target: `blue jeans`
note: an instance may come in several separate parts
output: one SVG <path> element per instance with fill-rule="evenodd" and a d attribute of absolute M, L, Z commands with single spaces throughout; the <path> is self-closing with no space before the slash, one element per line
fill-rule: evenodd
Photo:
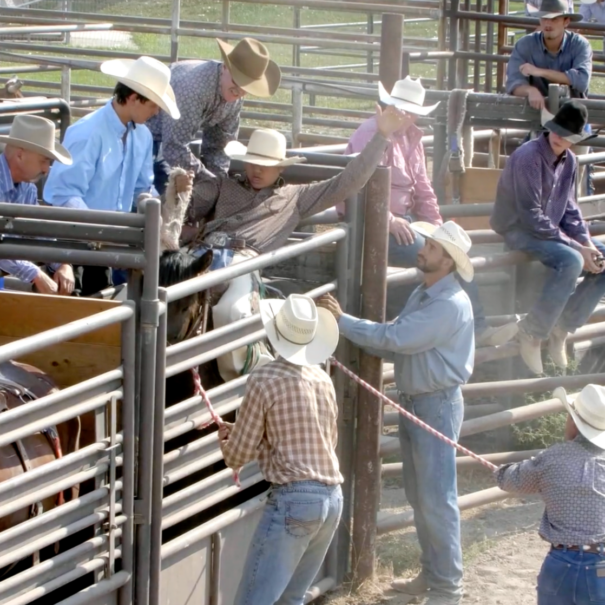
<path fill-rule="evenodd" d="M 538 239 L 523 231 L 511 231 L 505 235 L 505 242 L 509 248 L 526 252 L 544 264 L 549 270 L 543 289 L 524 322 L 524 330 L 541 339 L 546 339 L 556 325 L 568 332 L 573 332 L 578 328 L 585 324 L 605 293 L 605 273 L 595 274 L 587 273 L 580 285 L 576 288 L 577 281 L 583 271 L 583 259 L 580 253 L 567 245 L 556 241 Z M 605 256 L 605 246 L 593 239 L 593 242 L 601 254 Z"/>
<path fill-rule="evenodd" d="M 538 593 L 538 605 L 605 605 L 605 555 L 567 550 L 556 550 L 552 549 L 545 559 L 538 577 L 537 589 Z"/>
<path fill-rule="evenodd" d="M 161 196 L 165 191 L 170 172 L 170 167 L 167 162 L 162 160 L 158 161 L 157 157 L 159 153 L 161 142 L 157 141 L 153 141 L 152 151 L 153 157 L 154 187 Z"/>
<path fill-rule="evenodd" d="M 415 237 L 414 242 L 409 245 L 399 245 L 392 234 L 389 235 L 388 265 L 393 267 L 410 268 L 417 268 L 417 253 L 425 244 L 425 238 L 414 232 Z M 473 308 L 475 334 L 481 334 L 488 326 L 484 309 L 480 301 L 478 289 L 477 285 L 475 281 L 467 282 L 459 278 L 458 273 L 456 275 L 460 284 L 469 297 Z M 411 220 L 407 216 L 405 220 Z"/>
<path fill-rule="evenodd" d="M 403 459 L 403 477 L 406 496 L 414 512 L 414 520 L 421 549 L 421 566 L 432 595 L 439 595 L 454 600 L 462 597 L 462 556 L 460 536 L 460 515 L 457 500 L 456 450 L 405 418 L 399 417 L 399 436 Z M 426 423 L 451 439 L 457 442 L 462 424 L 464 407 L 461 388 L 455 387 L 432 393 L 410 397 L 400 395 L 401 405 Z"/>
<path fill-rule="evenodd" d="M 320 569 L 336 530 L 342 513 L 343 499 L 340 485 L 327 485 L 314 481 L 301 481 L 273 487 L 250 547 L 234 605 L 303 605 L 305 595 Z"/>

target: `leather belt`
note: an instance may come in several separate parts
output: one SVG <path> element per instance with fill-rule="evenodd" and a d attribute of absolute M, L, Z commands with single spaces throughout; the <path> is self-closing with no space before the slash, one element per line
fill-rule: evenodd
<path fill-rule="evenodd" d="M 203 242 L 213 248 L 226 248 L 236 250 L 242 250 L 248 248 L 260 254 L 260 253 L 250 242 L 243 238 L 231 238 L 228 234 L 221 232 L 216 232 L 207 235 L 203 240 Z"/>
<path fill-rule="evenodd" d="M 584 545 L 579 546 L 575 545 L 570 546 L 557 544 L 551 544 L 552 549 L 559 550 L 567 550 L 585 552 L 597 554 L 601 554 L 605 555 L 605 545 L 602 544 Z"/>

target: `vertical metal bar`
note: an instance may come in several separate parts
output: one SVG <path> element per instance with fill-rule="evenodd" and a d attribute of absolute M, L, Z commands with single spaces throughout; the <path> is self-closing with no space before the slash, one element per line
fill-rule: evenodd
<path fill-rule="evenodd" d="M 109 405 L 109 430 L 110 442 L 109 455 L 110 459 L 109 472 L 109 507 L 108 530 L 108 561 L 106 578 L 110 578 L 115 572 L 115 534 L 118 529 L 115 522 L 116 496 L 115 483 L 116 485 L 116 458 L 117 436 L 117 401 L 115 396 L 113 396 Z"/>
<path fill-rule="evenodd" d="M 462 88 L 468 88 L 469 70 L 469 61 L 465 60 L 460 60 L 457 65 L 458 73 L 458 86 Z M 460 21 L 459 26 L 462 39 L 461 47 L 464 51 L 468 51 L 470 48 L 470 22 L 468 19 Z M 464 11 L 470 11 L 470 0 L 464 0 Z"/>
<path fill-rule="evenodd" d="M 379 77 L 386 90 L 391 91 L 396 81 L 400 79 L 402 55 L 403 21 L 403 15 L 390 14 L 384 13 L 382 16 L 382 23 L 380 49 Z"/>
<path fill-rule="evenodd" d="M 140 309 L 140 351 L 141 359 L 140 382 L 140 420 L 139 445 L 138 506 L 139 523 L 137 529 L 136 605 L 149 605 L 150 573 L 151 521 L 151 506 L 154 418 L 157 329 L 159 321 L 159 307 L 158 292 L 159 270 L 160 210 L 160 200 L 150 199 L 145 201 L 143 210 L 145 214 L 145 245 L 146 265 Z"/>
<path fill-rule="evenodd" d="M 498 22 L 497 49 L 497 54 L 502 53 L 502 48 L 506 45 L 507 25 Z M 499 62 L 497 64 L 496 92 L 504 92 L 504 85 L 505 63 Z M 498 11 L 500 15 L 508 15 L 508 0 L 498 0 Z"/>
<path fill-rule="evenodd" d="M 560 104 L 560 94 L 559 85 L 557 84 L 550 83 L 548 90 L 548 111 L 554 115 L 558 112 Z"/>
<path fill-rule="evenodd" d="M 178 59 L 179 53 L 179 40 L 178 29 L 180 26 L 180 18 L 181 0 L 173 0 L 172 4 L 171 27 L 171 47 L 170 54 L 171 62 L 175 63 Z"/>
<path fill-rule="evenodd" d="M 355 496 L 353 519 L 353 568 L 356 586 L 373 576 L 375 563 L 376 522 L 378 505 L 376 494 L 380 491 L 381 483 L 379 444 L 382 421 L 382 406 L 367 390 L 360 387 L 358 397 L 357 422 L 357 434 L 354 489 Z M 365 213 L 365 230 L 362 287 L 362 317 L 382 323 L 385 319 L 387 262 L 388 254 L 388 225 L 390 190 L 390 169 L 380 166 L 368 183 Z M 378 389 L 382 389 L 382 359 L 361 352 L 360 377 Z"/>
<path fill-rule="evenodd" d="M 475 23 L 474 33 L 475 37 L 474 49 L 476 53 L 481 53 L 482 49 L 482 22 L 478 19 Z M 481 61 L 477 58 L 474 62 L 473 71 L 473 89 L 479 92 L 481 81 Z M 482 7 L 482 0 L 476 0 L 476 11 L 481 13 Z"/>
<path fill-rule="evenodd" d="M 122 494 L 122 510 L 127 519 L 122 528 L 121 550 L 122 554 L 122 570 L 129 574 L 129 581 L 119 590 L 119 605 L 131 605 L 133 601 L 133 588 L 132 581 L 134 566 L 134 542 L 133 529 L 135 478 L 135 377 L 136 327 L 135 304 L 131 301 L 127 301 L 123 304 L 129 306 L 133 309 L 133 316 L 122 324 L 121 339 L 123 377 L 122 420 L 123 439 Z"/>
<path fill-rule="evenodd" d="M 447 0 L 441 0 L 441 15 L 438 22 L 438 50 L 443 51 L 447 50 L 448 45 L 447 42 Z M 445 89 L 446 69 L 446 59 L 437 59 L 437 88 L 442 90 Z"/>
<path fill-rule="evenodd" d="M 297 67 L 301 67 L 301 58 L 300 45 L 295 42 L 293 45 L 293 66 Z M 301 11 L 299 7 L 293 7 L 293 26 L 296 30 L 301 28 Z"/>
<path fill-rule="evenodd" d="M 64 0 L 63 4 L 63 8 L 65 16 L 66 19 L 69 20 L 69 13 L 71 12 L 72 8 L 72 0 Z M 71 34 L 69 31 L 65 32 L 65 44 L 69 46 L 71 42 Z"/>
<path fill-rule="evenodd" d="M 374 55 L 373 50 L 367 50 L 367 67 L 366 69 L 367 73 L 374 73 Z M 367 34 L 374 34 L 374 16 L 372 12 L 367 15 Z"/>
<path fill-rule="evenodd" d="M 209 605 L 217 605 L 221 602 L 220 595 L 221 562 L 222 548 L 222 540 L 220 532 L 218 532 L 211 535 L 211 571 L 210 584 Z"/>
<path fill-rule="evenodd" d="M 229 31 L 230 15 L 230 0 L 222 0 L 222 13 L 221 17 L 222 29 L 224 32 Z"/>
<path fill-rule="evenodd" d="M 486 56 L 489 57 L 494 54 L 494 24 L 488 21 L 486 29 Z M 487 60 L 485 64 L 485 92 L 491 93 L 493 86 L 493 61 Z M 488 14 L 493 14 L 494 8 L 494 0 L 487 0 L 487 8 L 486 10 Z"/>
<path fill-rule="evenodd" d="M 456 53 L 459 51 L 459 21 L 456 15 L 459 9 L 459 0 L 451 0 L 450 4 L 449 21 L 449 42 L 450 50 Z M 452 90 L 460 86 L 457 80 L 457 56 L 455 55 L 449 60 L 448 73 L 448 89 Z"/>
<path fill-rule="evenodd" d="M 153 472 L 151 514 L 151 541 L 150 582 L 150 605 L 160 605 L 161 573 L 162 519 L 163 484 L 164 468 L 163 462 L 164 446 L 165 384 L 167 328 L 167 310 L 160 316 L 157 334 L 157 356 L 156 360 L 154 430 L 153 447 Z M 167 297 L 166 290 L 162 288 L 159 291 L 159 298 L 160 302 L 167 305 Z"/>
<path fill-rule="evenodd" d="M 300 147 L 299 137 L 303 129 L 303 93 L 301 84 L 292 84 L 292 147 Z"/>
<path fill-rule="evenodd" d="M 61 71 L 61 96 L 65 101 L 70 102 L 71 88 L 71 70 L 69 66 L 62 66 Z"/>
<path fill-rule="evenodd" d="M 441 167 L 446 150 L 447 140 L 447 131 L 445 118 L 437 118 L 433 127 L 434 136 L 433 145 L 433 171 L 432 176 L 434 189 L 440 204 L 444 204 L 446 200 L 445 197 L 445 191 L 442 183 L 439 178 Z"/>

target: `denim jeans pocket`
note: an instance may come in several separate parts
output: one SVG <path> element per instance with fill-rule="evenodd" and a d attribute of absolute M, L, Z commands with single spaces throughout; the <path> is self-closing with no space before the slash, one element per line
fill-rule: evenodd
<path fill-rule="evenodd" d="M 297 538 L 302 538 L 310 536 L 316 533 L 319 529 L 322 523 L 324 504 L 324 500 L 312 500 L 308 501 L 285 501 L 285 528 L 287 533 L 291 536 Z"/>
<path fill-rule="evenodd" d="M 571 564 L 557 558 L 553 554 L 548 554 L 544 561 L 538 577 L 538 592 L 552 596 L 557 595 L 571 568 Z"/>
<path fill-rule="evenodd" d="M 585 571 L 588 593 L 591 602 L 600 603 L 605 603 L 605 560 L 595 564 L 585 566 Z"/>

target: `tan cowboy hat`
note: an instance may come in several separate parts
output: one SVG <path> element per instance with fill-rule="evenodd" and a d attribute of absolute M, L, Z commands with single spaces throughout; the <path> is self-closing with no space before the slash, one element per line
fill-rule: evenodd
<path fill-rule="evenodd" d="M 36 152 L 46 157 L 67 165 L 72 165 L 72 157 L 68 150 L 55 140 L 55 124 L 51 121 L 43 117 L 31 115 L 17 115 L 13 121 L 9 134 L 0 136 L 0 143 L 17 147 Z"/>
<path fill-rule="evenodd" d="M 411 227 L 418 233 L 424 237 L 431 239 L 442 246 L 455 262 L 457 271 L 466 282 L 472 282 L 474 275 L 474 270 L 468 253 L 472 244 L 470 238 L 464 229 L 452 221 L 447 221 L 443 225 L 438 226 L 425 222 L 419 222 L 411 223 Z"/>
<path fill-rule="evenodd" d="M 276 130 L 268 129 L 257 129 L 252 133 L 247 147 L 237 141 L 230 141 L 225 148 L 225 152 L 231 159 L 240 160 L 244 162 L 264 166 L 278 166 L 283 167 L 306 161 L 306 158 L 297 156 L 286 158 L 286 140 L 285 136 Z"/>
<path fill-rule="evenodd" d="M 246 37 L 239 41 L 235 47 L 219 39 L 217 41 L 224 63 L 227 67 L 235 84 L 248 93 L 258 97 L 270 97 L 275 93 L 279 86 L 281 79 L 281 72 L 279 66 L 271 60 L 268 49 L 261 43 L 254 39 Z"/>
<path fill-rule="evenodd" d="M 566 390 L 562 387 L 557 387 L 553 393 L 554 398 L 559 399 L 564 405 L 568 412 L 572 417 L 576 426 L 582 435 L 593 444 L 605 450 L 605 387 L 593 384 L 587 384 L 582 391 L 574 396 L 568 396 Z"/>
<path fill-rule="evenodd" d="M 304 295 L 292 294 L 286 300 L 268 299 L 260 301 L 260 315 L 269 340 L 277 353 L 292 364 L 305 366 L 316 365 L 323 362 L 331 356 L 337 347 L 339 336 L 338 325 L 332 313 L 323 308 L 318 308 L 310 297 Z"/>
<path fill-rule="evenodd" d="M 159 106 L 174 119 L 180 119 L 180 112 L 177 106 L 174 92 L 170 84 L 171 73 L 169 68 L 161 62 L 154 58 L 146 56 L 142 56 L 135 60 L 131 59 L 119 59 L 106 61 L 100 65 L 102 73 L 109 75 Z"/>
<path fill-rule="evenodd" d="M 439 103 L 429 106 L 423 106 L 426 92 L 419 79 L 413 80 L 408 76 L 404 79 L 396 82 L 390 94 L 386 90 L 379 80 L 378 84 L 379 98 L 381 102 L 387 105 L 391 105 L 403 111 L 417 115 L 426 116 L 436 109 Z"/>

